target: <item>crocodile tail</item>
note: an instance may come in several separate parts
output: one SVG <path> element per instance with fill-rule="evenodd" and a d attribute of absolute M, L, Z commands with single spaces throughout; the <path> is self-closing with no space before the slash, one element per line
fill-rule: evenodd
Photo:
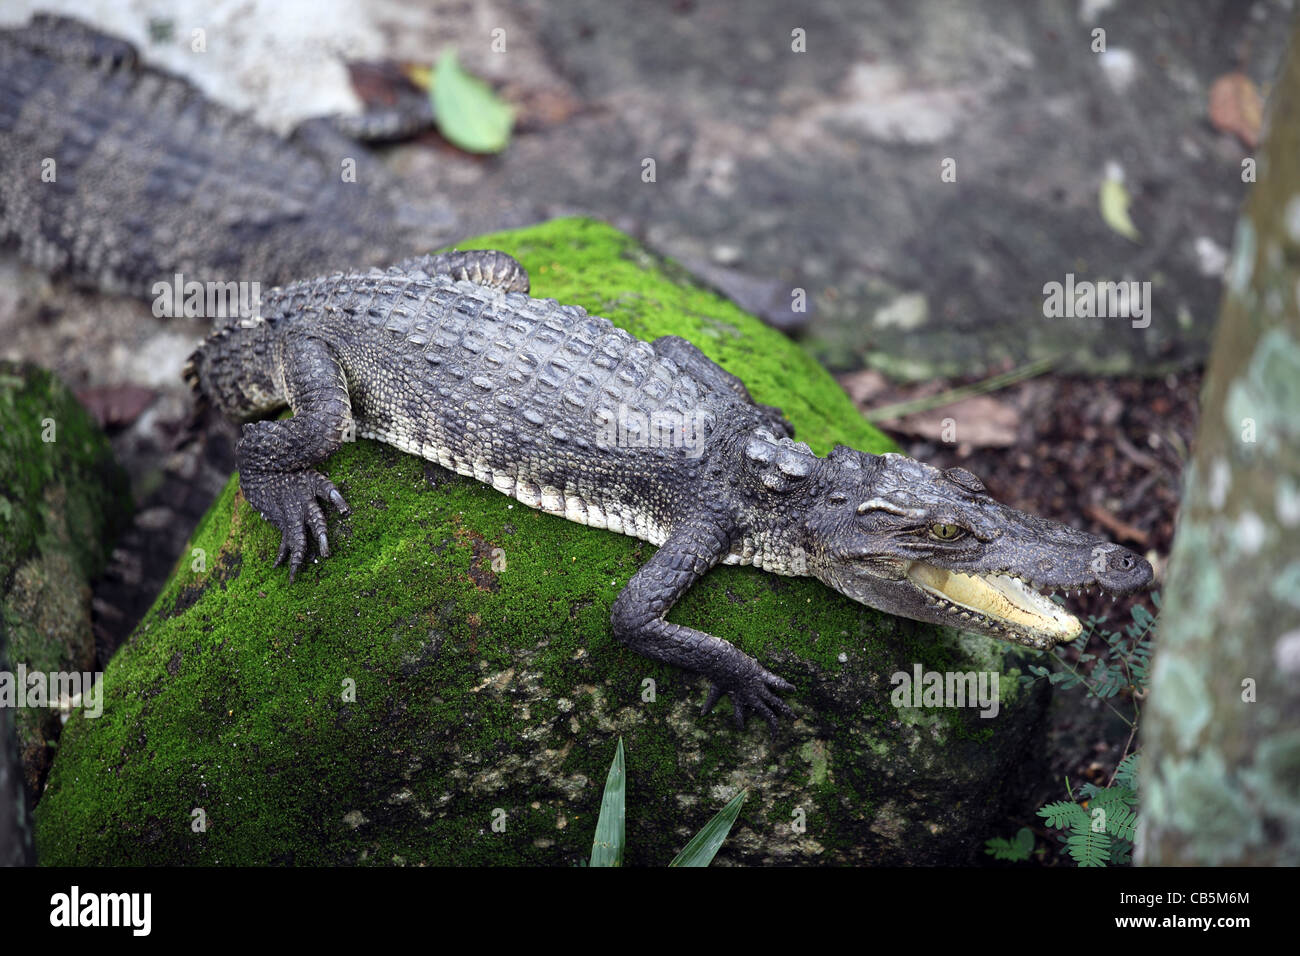
<path fill-rule="evenodd" d="M 62 61 L 84 63 L 94 68 L 109 70 L 130 70 L 138 65 L 138 54 L 133 44 L 118 37 L 102 32 L 89 24 L 65 15 L 45 13 L 35 13 L 27 25 L 7 29 L 0 32 L 30 50 Z"/>
<path fill-rule="evenodd" d="M 235 421 L 245 421 L 260 417 L 286 405 L 282 389 L 276 381 L 273 366 L 273 326 L 260 320 L 250 325 L 227 325 L 214 330 L 188 358 L 182 370 L 182 378 L 192 389 L 200 407 L 211 406 Z"/>
<path fill-rule="evenodd" d="M 205 360 L 210 353 L 229 347 L 228 342 L 237 326 L 227 325 L 215 328 L 188 357 L 182 369 L 181 377 L 190 387 L 195 396 L 201 399 L 209 397 L 205 394 L 204 384 L 205 380 L 204 374 Z"/>
<path fill-rule="evenodd" d="M 181 374 L 182 378 L 190 388 L 197 400 L 201 402 L 206 400 L 206 396 L 203 391 L 201 374 L 200 370 L 202 365 L 204 348 L 213 336 L 211 336 L 190 355 L 183 366 Z"/>
<path fill-rule="evenodd" d="M 201 360 L 201 348 L 191 353 L 182 369 L 182 378 L 190 388 L 197 399 L 203 399 L 200 376 L 198 371 Z"/>
<path fill-rule="evenodd" d="M 210 334 L 188 357 L 182 369 L 181 376 L 189 387 L 195 398 L 195 412 L 199 413 L 214 405 L 204 386 L 204 377 L 203 373 L 206 351 L 220 340 L 229 337 L 229 329 L 223 328 Z"/>

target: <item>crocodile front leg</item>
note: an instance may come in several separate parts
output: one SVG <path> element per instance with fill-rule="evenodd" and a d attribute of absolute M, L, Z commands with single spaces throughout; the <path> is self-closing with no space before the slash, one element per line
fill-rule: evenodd
<path fill-rule="evenodd" d="M 282 540 L 274 566 L 288 558 L 291 584 L 306 554 L 306 529 L 314 535 L 321 558 L 329 555 L 325 517 L 316 498 L 327 501 L 340 513 L 347 514 L 350 508 L 334 484 L 310 466 L 326 458 L 340 447 L 352 423 L 351 403 L 343 370 L 329 344 L 305 334 L 289 334 L 277 344 L 276 362 L 283 371 L 286 396 L 295 416 L 288 420 L 246 424 L 236 450 L 242 492 L 251 505 L 282 532 Z"/>
<path fill-rule="evenodd" d="M 693 520 L 673 530 L 668 539 L 631 579 L 613 604 L 612 623 L 615 636 L 644 656 L 706 675 L 713 682 L 702 712 L 708 713 L 724 693 L 731 698 L 735 720 L 743 728 L 747 712 L 758 712 L 776 731 L 777 712 L 792 717 L 791 709 L 775 692 L 793 692 L 793 686 L 732 645 L 705 632 L 666 621 L 665 616 L 680 597 L 730 551 L 734 530 L 726 520 L 711 517 Z"/>

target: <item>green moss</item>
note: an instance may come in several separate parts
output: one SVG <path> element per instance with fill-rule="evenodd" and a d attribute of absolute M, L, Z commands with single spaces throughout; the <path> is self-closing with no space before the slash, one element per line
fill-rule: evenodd
<path fill-rule="evenodd" d="M 734 731 L 727 705 L 702 718 L 703 681 L 625 650 L 609 633 L 609 611 L 616 594 L 652 549 L 644 543 L 549 516 L 386 446 L 362 442 L 346 446 L 325 467 L 353 506 L 351 517 L 331 520 L 333 557 L 304 568 L 294 586 L 272 565 L 279 537 L 242 499 L 233 480 L 193 537 L 201 561 L 187 555 L 137 632 L 109 666 L 104 714 L 96 721 L 74 718 L 37 815 L 39 852 L 46 863 L 572 863 L 589 852 L 605 773 L 620 734 L 628 746 L 630 863 L 665 863 L 741 786 L 752 790 L 723 860 L 934 861 L 962 853 L 934 837 L 928 819 L 950 815 L 950 794 L 962 788 L 992 805 L 1011 766 L 1025 758 L 1025 706 L 1004 711 L 996 741 L 938 743 L 933 727 L 980 723 L 972 713 L 942 712 L 908 723 L 890 707 L 888 673 L 914 663 L 972 665 L 956 636 L 863 609 L 810 580 L 781 578 L 746 568 L 717 568 L 673 610 L 672 619 L 704 625 L 794 682 L 797 719 L 774 748 L 762 721 Z M 891 446 L 856 413 L 835 383 L 783 337 L 707 292 L 606 225 L 564 220 L 463 245 L 505 249 L 529 267 L 535 294 L 578 303 L 644 337 L 681 334 L 747 381 L 758 400 L 783 407 L 803 438 L 822 453 L 838 441 L 881 452 Z M 903 792 L 910 817 L 889 839 L 871 833 L 877 808 Z M 973 854 L 987 822 L 971 814 L 946 831 L 969 834 Z M 792 832 L 790 812 L 797 805 L 809 816 L 807 833 Z M 206 812 L 206 833 L 191 830 L 192 809 Z M 343 699 L 345 681 L 355 681 L 355 700 Z"/>
<path fill-rule="evenodd" d="M 132 506 L 125 474 L 115 462 L 108 441 L 93 419 L 52 373 L 34 366 L 0 362 L 0 610 L 8 637 L 8 657 L 12 666 L 43 673 L 93 670 L 95 647 L 91 629 L 89 580 L 104 568 L 114 537 L 130 520 Z M 26 784 L 34 798 L 48 766 L 61 726 L 56 709 L 29 707 L 16 710 L 15 722 Z"/>
<path fill-rule="evenodd" d="M 0 361 L 0 584 L 9 585 L 17 568 L 35 552 L 52 547 L 67 554 L 76 574 L 86 578 L 100 571 L 107 558 L 111 533 L 129 519 L 131 506 L 124 475 L 114 462 L 105 436 L 73 395 L 46 369 Z"/>

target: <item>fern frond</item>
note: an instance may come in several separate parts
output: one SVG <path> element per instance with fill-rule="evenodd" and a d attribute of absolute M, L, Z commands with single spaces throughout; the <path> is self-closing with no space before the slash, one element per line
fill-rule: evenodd
<path fill-rule="evenodd" d="M 993 838 L 986 841 L 986 854 L 993 855 L 995 859 L 1013 861 L 1024 861 L 1028 858 L 1034 847 L 1034 837 L 1032 831 L 1023 826 L 1013 839 L 999 838 Z"/>
<path fill-rule="evenodd" d="M 1139 753 L 1131 753 L 1122 760 L 1115 771 L 1115 782 L 1127 787 L 1136 792 L 1139 787 Z"/>
<path fill-rule="evenodd" d="M 1108 808 L 1116 806 L 1134 805 L 1138 802 L 1136 793 L 1128 787 L 1117 783 L 1106 789 L 1099 791 L 1091 801 L 1091 806 Z"/>
<path fill-rule="evenodd" d="M 1106 832 L 1096 833 L 1091 828 L 1091 822 L 1086 813 L 1082 818 L 1074 822 L 1067 844 L 1070 855 L 1080 867 L 1104 867 L 1110 859 L 1111 838 Z"/>
<path fill-rule="evenodd" d="M 1137 823 L 1137 813 L 1125 806 L 1116 806 L 1108 809 L 1106 819 L 1106 832 L 1117 838 L 1128 841 L 1133 840 Z"/>
<path fill-rule="evenodd" d="M 1090 823 L 1090 818 L 1086 810 L 1078 804 L 1070 801 L 1059 801 L 1045 806 L 1037 811 L 1038 815 L 1045 818 L 1049 827 L 1056 829 L 1063 829 L 1074 825 L 1081 820 L 1086 825 Z"/>
<path fill-rule="evenodd" d="M 1115 839 L 1112 844 L 1112 848 L 1111 865 L 1127 865 L 1131 863 L 1133 844 L 1125 840 Z"/>

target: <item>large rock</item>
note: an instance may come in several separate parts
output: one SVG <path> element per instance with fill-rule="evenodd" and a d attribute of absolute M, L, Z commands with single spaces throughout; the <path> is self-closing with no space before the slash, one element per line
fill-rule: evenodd
<path fill-rule="evenodd" d="M 324 468 L 354 506 L 350 518 L 331 518 L 333 557 L 305 568 L 294 586 L 272 565 L 279 535 L 243 501 L 234 479 L 208 514 L 152 611 L 109 666 L 103 718 L 71 720 L 37 816 L 37 846 L 44 863 L 542 863 L 570 864 L 589 852 L 605 776 L 619 735 L 627 741 L 629 863 L 664 863 L 742 786 L 752 793 L 719 860 L 750 863 L 928 863 L 969 859 L 990 831 L 1031 751 L 1043 699 L 1017 685 L 1014 651 L 1001 644 L 884 616 L 841 598 L 812 579 L 783 579 L 751 569 L 718 568 L 688 594 L 672 614 L 737 644 L 798 686 L 789 697 L 798 716 L 773 741 L 761 720 L 737 732 L 726 705 L 702 718 L 703 681 L 625 650 L 610 634 L 610 603 L 652 548 L 643 543 L 530 510 L 491 489 L 379 444 L 361 442 L 344 447 Z M 783 406 L 803 437 L 822 454 L 837 440 L 878 452 L 889 448 L 827 375 L 783 337 L 709 293 L 608 226 L 569 219 L 464 245 L 506 249 L 531 269 L 535 294 L 576 302 L 645 338 L 683 334 L 749 383 L 757 400 Z M 972 709 L 895 709 L 889 676 L 919 664 L 927 670 L 999 672 L 1001 714 L 983 721 Z"/>
<path fill-rule="evenodd" d="M 69 390 L 50 372 L 32 365 L 0 362 L 0 610 L 8 630 L 8 660 L 15 674 L 90 673 L 95 670 L 95 642 L 91 624 L 91 579 L 105 567 L 115 535 L 130 522 L 132 506 L 127 477 L 115 460 L 107 438 Z M 9 700 L 0 686 L 0 706 L 12 706 L 26 789 L 34 800 L 47 773 L 61 726 L 59 708 L 47 706 L 15 706 L 35 698 Z"/>

